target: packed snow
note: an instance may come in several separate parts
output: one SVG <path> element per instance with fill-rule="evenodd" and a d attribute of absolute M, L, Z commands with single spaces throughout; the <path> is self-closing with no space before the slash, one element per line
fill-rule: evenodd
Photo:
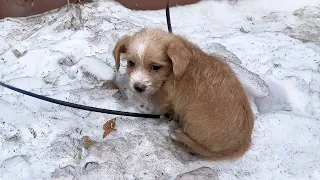
<path fill-rule="evenodd" d="M 255 114 L 255 126 L 253 134 L 253 144 L 249 151 L 241 158 L 230 161 L 206 161 L 196 158 L 175 145 L 169 138 L 170 133 L 177 125 L 165 119 L 148 119 L 117 116 L 84 111 L 55 105 L 20 94 L 0 86 L 0 179 L 28 180 L 35 179 L 172 179 L 190 176 L 181 174 L 191 171 L 191 176 L 199 168 L 213 180 L 217 174 L 220 180 L 239 179 L 243 180 L 250 179 L 268 180 L 273 179 L 320 179 L 320 0 L 243 0 L 236 2 L 205 0 L 193 5 L 171 8 L 171 19 L 174 33 L 183 35 L 201 47 L 207 53 L 219 56 L 227 61 L 243 83 Z M 85 5 L 71 5 L 40 15 L 24 18 L 8 18 L 0 20 L 0 80 L 9 84 L 32 92 L 75 103 L 109 109 L 136 112 L 153 112 L 151 105 L 147 104 L 146 100 L 135 97 L 128 91 L 123 77 L 125 64 L 122 64 L 120 73 L 116 73 L 112 53 L 115 43 L 124 35 L 133 33 L 144 27 L 158 27 L 166 29 L 165 11 L 132 11 L 113 1 L 96 1 Z M 110 133 L 106 138 L 102 138 L 104 123 L 116 117 L 116 131 Z M 84 147 L 86 136 L 96 142 L 89 148 Z M 112 80 L 119 86 L 120 90 L 111 84 Z"/>

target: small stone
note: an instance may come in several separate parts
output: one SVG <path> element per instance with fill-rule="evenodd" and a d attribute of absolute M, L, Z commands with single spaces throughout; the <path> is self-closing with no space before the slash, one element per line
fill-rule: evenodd
<path fill-rule="evenodd" d="M 219 179 L 218 175 L 216 171 L 208 167 L 204 167 L 204 166 L 197 169 L 178 175 L 175 180 L 193 180 L 197 179 L 206 180 L 219 180 Z"/>
<path fill-rule="evenodd" d="M 87 171 L 90 171 L 98 167 L 99 166 L 98 162 L 88 162 L 84 165 L 83 169 Z"/>
<path fill-rule="evenodd" d="M 13 49 L 12 51 L 14 55 L 18 58 L 22 57 L 29 51 L 22 49 Z"/>
<path fill-rule="evenodd" d="M 15 134 L 15 135 L 5 140 L 9 141 L 13 141 L 16 142 L 20 140 L 22 138 L 18 135 L 20 134 Z"/>
<path fill-rule="evenodd" d="M 37 136 L 36 131 L 32 128 L 31 127 L 29 128 L 28 129 L 35 139 Z"/>

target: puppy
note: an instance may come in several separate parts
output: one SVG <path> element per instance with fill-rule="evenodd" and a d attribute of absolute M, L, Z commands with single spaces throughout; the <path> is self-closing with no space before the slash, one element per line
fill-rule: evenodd
<path fill-rule="evenodd" d="M 182 145 L 191 153 L 207 158 L 216 160 L 234 158 L 242 156 L 250 147 L 254 120 L 251 108 L 242 86 L 234 73 L 226 63 L 216 57 L 210 56 L 188 40 L 180 36 L 167 33 L 167 32 L 156 28 L 152 29 L 145 28 L 136 33 L 132 36 L 125 36 L 119 40 L 114 49 L 113 53 L 115 60 L 116 69 L 119 70 L 120 64 L 120 55 L 123 54 L 124 58 L 127 62 L 126 73 L 131 90 L 145 96 L 152 98 L 156 98 L 162 114 L 166 114 L 171 113 L 171 116 L 178 117 L 180 128 L 174 131 L 171 137 L 177 142 Z"/>

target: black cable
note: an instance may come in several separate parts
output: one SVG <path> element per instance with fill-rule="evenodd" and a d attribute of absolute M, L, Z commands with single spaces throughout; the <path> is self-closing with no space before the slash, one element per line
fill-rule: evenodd
<path fill-rule="evenodd" d="M 153 118 L 158 119 L 162 116 L 158 115 L 145 114 L 126 112 L 112 110 L 104 109 L 93 107 L 76 104 L 64 101 L 54 99 L 44 96 L 36 94 L 17 88 L 6 84 L 0 81 L 0 85 L 7 88 L 20 93 L 39 99 L 56 104 L 73 108 L 75 108 L 88 111 L 103 113 L 116 115 L 127 116 L 136 117 Z"/>
<path fill-rule="evenodd" d="M 170 19 L 169 0 L 166 0 L 166 13 L 167 25 L 169 33 L 172 33 L 171 20 Z"/>
<path fill-rule="evenodd" d="M 20 93 L 39 99 L 56 104 L 69 107 L 88 111 L 95 112 L 110 114 L 116 115 L 127 116 L 136 117 L 153 118 L 158 119 L 161 117 L 160 115 L 144 114 L 127 112 L 119 111 L 104 109 L 93 107 L 76 104 L 64 101 L 58 100 L 44 96 L 32 93 L 15 87 L 6 84 L 0 81 L 0 85 L 7 88 Z M 172 30 L 170 16 L 169 4 L 169 0 L 166 0 L 166 16 L 168 29 L 169 33 L 172 33 Z"/>

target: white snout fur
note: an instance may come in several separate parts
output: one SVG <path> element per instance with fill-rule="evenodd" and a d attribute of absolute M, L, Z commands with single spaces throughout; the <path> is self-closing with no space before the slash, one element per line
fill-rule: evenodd
<path fill-rule="evenodd" d="M 140 85 L 145 85 L 146 87 L 146 92 L 147 94 L 150 89 L 151 84 L 151 80 L 149 76 L 144 72 L 140 70 L 135 70 L 137 71 L 132 72 L 130 78 L 130 87 L 134 92 L 134 84 L 137 83 L 142 84 Z"/>

